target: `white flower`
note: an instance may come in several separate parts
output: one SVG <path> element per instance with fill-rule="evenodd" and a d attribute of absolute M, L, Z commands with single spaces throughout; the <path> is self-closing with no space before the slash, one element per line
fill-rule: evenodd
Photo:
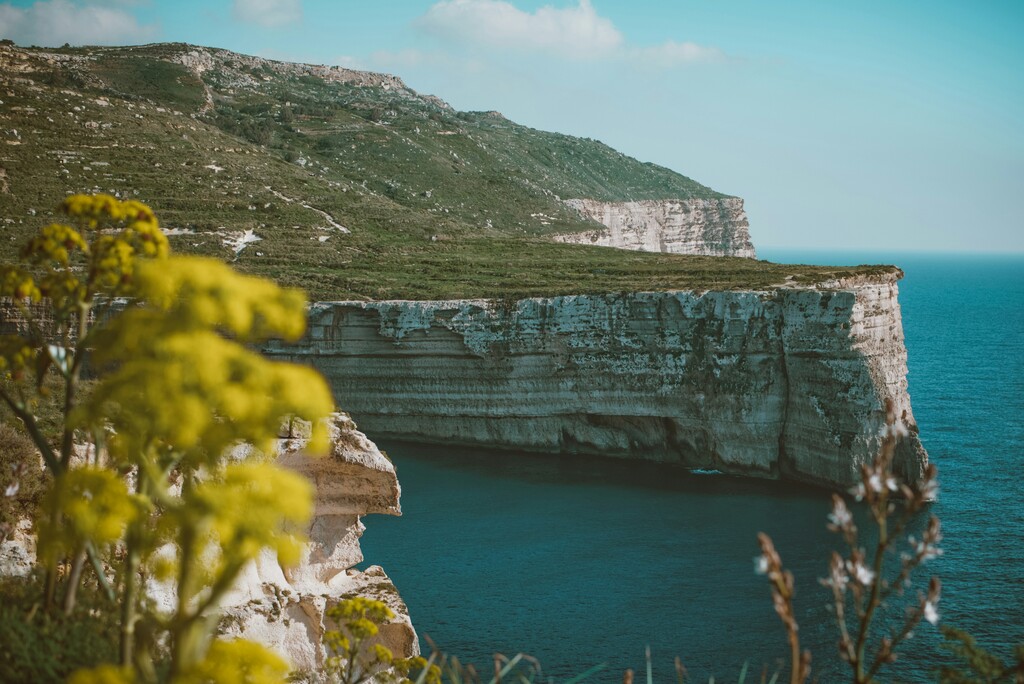
<path fill-rule="evenodd" d="M 755 569 L 755 573 L 761 575 L 767 574 L 769 567 L 768 559 L 764 555 L 760 555 L 754 558 Z"/>
<path fill-rule="evenodd" d="M 868 486 L 873 492 L 877 493 L 881 493 L 883 488 L 881 476 L 877 473 L 872 473 L 869 478 Z"/>
<path fill-rule="evenodd" d="M 18 492 L 20 488 L 20 481 L 15 481 L 6 488 L 4 493 L 5 497 L 14 497 Z"/>
<path fill-rule="evenodd" d="M 934 501 L 937 497 L 939 489 L 937 480 L 933 478 L 923 483 L 920 490 L 922 497 L 925 501 Z"/>
<path fill-rule="evenodd" d="M 893 477 L 888 477 L 885 483 L 888 490 L 895 493 L 898 489 L 898 481 Z"/>
<path fill-rule="evenodd" d="M 828 519 L 834 526 L 841 528 L 848 524 L 852 521 L 852 517 L 848 508 L 843 500 L 839 497 L 835 498 L 832 512 L 829 514 Z"/>
<path fill-rule="evenodd" d="M 875 577 L 875 573 L 861 562 L 859 560 L 857 563 L 853 564 L 847 561 L 847 570 L 854 576 L 858 583 L 864 586 L 869 586 L 873 581 Z"/>
<path fill-rule="evenodd" d="M 865 498 L 866 491 L 863 483 L 859 483 L 848 491 L 857 501 L 861 501 Z"/>
<path fill-rule="evenodd" d="M 901 420 L 897 419 L 892 425 L 883 425 L 879 432 L 879 436 L 883 438 L 889 438 L 898 439 L 907 437 L 909 434 L 909 430 Z"/>
<path fill-rule="evenodd" d="M 823 585 L 836 589 L 841 594 L 846 592 L 849 579 L 841 564 L 837 565 L 833 565 L 830 569 L 830 578 L 821 581 Z"/>
<path fill-rule="evenodd" d="M 921 541 L 915 545 L 915 552 L 920 557 L 922 562 L 936 558 L 943 553 L 942 549 L 932 543 Z"/>
<path fill-rule="evenodd" d="M 939 622 L 939 615 L 935 605 L 930 601 L 926 601 L 924 607 L 924 619 L 934 626 Z"/>

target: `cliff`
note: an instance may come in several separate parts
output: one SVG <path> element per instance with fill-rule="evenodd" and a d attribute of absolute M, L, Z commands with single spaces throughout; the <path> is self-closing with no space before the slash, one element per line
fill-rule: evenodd
<path fill-rule="evenodd" d="M 729 197 L 713 199 L 648 200 L 621 202 L 605 202 L 588 199 L 569 199 L 565 203 L 582 215 L 603 225 L 606 229 L 562 234 L 554 237 L 558 241 L 575 244 L 589 244 L 635 250 L 683 254 L 756 258 L 749 231 L 749 223 L 741 199 Z"/>
<path fill-rule="evenodd" d="M 306 439 L 281 439 L 277 463 L 307 477 L 314 485 L 315 507 L 301 561 L 295 568 L 282 569 L 274 553 L 266 552 L 246 569 L 233 591 L 222 603 L 221 631 L 224 635 L 248 638 L 275 649 L 286 656 L 295 669 L 315 679 L 327 656 L 322 639 L 324 632 L 334 626 L 325 624 L 324 610 L 346 597 L 363 596 L 384 601 L 396 615 L 390 622 L 381 626 L 377 641 L 391 649 L 397 659 L 419 654 L 418 641 L 406 607 L 392 582 L 378 565 L 359 571 L 353 567 L 364 560 L 358 541 L 365 529 L 360 518 L 367 514 L 401 515 L 399 485 L 392 462 L 343 414 L 336 414 L 331 425 L 332 449 L 326 457 L 308 457 L 304 451 Z M 245 445 L 236 451 L 235 457 L 244 458 L 247 454 Z"/>
<path fill-rule="evenodd" d="M 306 534 L 308 540 L 298 567 L 282 570 L 274 553 L 265 552 L 245 569 L 233 589 L 221 602 L 221 632 L 230 637 L 246 637 L 280 652 L 307 681 L 315 681 L 327 655 L 321 638 L 327 628 L 323 616 L 327 607 L 347 597 L 364 596 L 386 602 L 396 617 L 381 627 L 376 641 L 391 649 L 397 658 L 419 654 L 417 638 L 406 607 L 390 579 L 378 565 L 359 571 L 353 567 L 364 560 L 358 542 L 364 530 L 361 517 L 367 514 L 400 515 L 400 488 L 391 462 L 346 416 L 338 413 L 331 422 L 332 450 L 326 457 L 310 458 L 303 451 L 307 440 L 282 438 L 278 444 L 278 463 L 308 477 L 315 486 L 315 510 Z M 30 520 L 22 520 L 12 538 L 0 543 L 0 576 L 26 576 L 35 564 L 36 547 Z M 147 595 L 158 605 L 171 611 L 177 600 L 173 583 L 147 582 Z M 247 458 L 250 447 L 240 444 L 232 458 Z"/>
<path fill-rule="evenodd" d="M 576 453 L 650 460 L 739 474 L 804 481 L 832 487 L 848 487 L 878 447 L 884 397 L 892 397 L 912 435 L 901 443 L 897 466 L 910 481 L 918 480 L 927 457 L 918 439 L 906 385 L 906 354 L 897 295 L 898 269 L 884 274 L 804 287 L 787 285 L 758 291 L 662 292 L 553 297 L 501 302 L 492 300 L 332 302 L 313 305 L 306 340 L 292 347 L 271 346 L 266 352 L 313 365 L 331 381 L 338 399 L 371 435 L 555 453 Z"/>

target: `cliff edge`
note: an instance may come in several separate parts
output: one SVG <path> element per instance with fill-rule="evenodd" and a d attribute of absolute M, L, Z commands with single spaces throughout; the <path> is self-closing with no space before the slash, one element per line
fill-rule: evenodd
<path fill-rule="evenodd" d="M 811 286 L 786 286 L 754 291 L 688 291 L 582 295 L 502 301 L 489 300 L 330 302 L 313 305 L 307 337 L 295 346 L 272 345 L 266 352 L 313 365 L 331 381 L 337 398 L 371 435 L 542 452 L 590 454 L 657 461 L 738 474 L 803 481 L 835 488 L 849 487 L 879 446 L 884 398 L 891 397 L 912 435 L 900 444 L 896 468 L 911 482 L 918 481 L 928 458 L 917 436 L 906 383 L 906 353 L 897 295 L 900 270 Z"/>
<path fill-rule="evenodd" d="M 749 230 L 749 222 L 741 199 L 733 197 L 707 199 L 679 199 L 606 202 L 589 199 L 566 200 L 566 204 L 577 211 L 585 218 L 591 219 L 603 225 L 603 229 L 554 235 L 556 241 L 574 244 L 588 244 L 634 250 L 680 254 L 756 258 Z"/>

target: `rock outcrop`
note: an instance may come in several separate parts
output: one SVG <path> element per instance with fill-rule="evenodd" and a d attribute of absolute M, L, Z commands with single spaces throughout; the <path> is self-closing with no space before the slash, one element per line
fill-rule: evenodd
<path fill-rule="evenodd" d="M 604 225 L 604 229 L 554 236 L 557 241 L 577 244 L 589 244 L 634 250 L 683 254 L 756 258 L 749 231 L 749 223 L 741 199 L 731 197 L 719 199 L 680 199 L 607 202 L 589 199 L 566 199 L 567 204 L 584 216 Z"/>
<path fill-rule="evenodd" d="M 326 655 L 322 639 L 325 629 L 324 615 L 326 608 L 344 598 L 363 596 L 386 602 L 397 617 L 381 627 L 377 640 L 392 650 L 397 658 L 419 654 L 417 638 L 406 607 L 394 585 L 378 565 L 360 572 L 353 567 L 364 560 L 358 541 L 365 529 L 360 518 L 367 514 L 400 515 L 400 488 L 392 464 L 346 415 L 337 414 L 331 426 L 332 450 L 326 457 L 309 457 L 304 453 L 305 439 L 282 439 L 279 445 L 278 463 L 307 477 L 315 486 L 315 510 L 307 533 L 309 539 L 298 567 L 283 570 L 274 555 L 267 552 L 248 567 L 232 592 L 222 604 L 222 630 L 226 636 L 244 637 L 274 648 L 287 657 L 296 670 L 314 673 L 323 666 Z"/>
<path fill-rule="evenodd" d="M 338 399 L 371 435 L 546 452 L 594 454 L 675 463 L 688 467 L 846 487 L 854 483 L 860 468 L 878 449 L 884 399 L 891 396 L 912 434 L 900 444 L 897 466 L 910 481 L 918 480 L 927 458 L 916 433 L 906 382 L 906 354 L 897 295 L 898 269 L 881 276 L 807 287 L 783 286 L 764 291 L 668 292 L 572 296 L 504 302 L 477 300 L 319 303 L 311 309 L 309 334 L 297 346 L 271 346 L 266 352 L 313 365 L 331 381 Z"/>
<path fill-rule="evenodd" d="M 24 577 L 30 574 L 36 562 L 36 539 L 32 532 L 32 522 L 22 518 L 8 538 L 0 541 L 0 577 Z"/>
<path fill-rule="evenodd" d="M 234 588 L 221 603 L 221 632 L 228 637 L 242 637 L 264 644 L 285 656 L 299 674 L 305 674 L 308 681 L 316 681 L 326 656 L 322 638 L 326 628 L 324 616 L 327 607 L 347 597 L 362 596 L 384 601 L 396 616 L 381 628 L 376 641 L 390 648 L 397 658 L 419 654 L 418 641 L 405 605 L 390 579 L 378 565 L 359 571 L 353 567 L 364 560 L 358 543 L 364 529 L 361 517 L 367 514 L 400 515 L 400 488 L 392 464 L 346 415 L 336 414 L 331 423 L 332 451 L 325 457 L 309 457 L 304 453 L 305 439 L 280 439 L 278 463 L 308 477 L 315 486 L 315 508 L 299 566 L 285 570 L 279 564 L 275 554 L 266 552 L 245 568 Z M 0 544 L 0 576 L 25 576 L 35 564 L 35 541 L 29 520 L 20 523 L 14 536 Z M 170 611 L 176 603 L 173 584 L 148 581 L 146 594 L 158 605 Z M 236 448 L 233 458 L 246 458 L 248 448 L 244 445 Z"/>

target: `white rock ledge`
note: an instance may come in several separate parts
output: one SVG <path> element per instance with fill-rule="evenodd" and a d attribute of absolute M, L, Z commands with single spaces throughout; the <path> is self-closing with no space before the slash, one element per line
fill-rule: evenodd
<path fill-rule="evenodd" d="M 603 225 L 603 229 L 557 235 L 554 240 L 575 244 L 587 244 L 633 250 L 681 254 L 756 258 L 749 230 L 749 224 L 742 199 L 730 197 L 718 199 L 678 199 L 607 202 L 590 199 L 571 199 L 564 202 L 583 216 Z"/>
<path fill-rule="evenodd" d="M 765 291 L 665 292 L 552 297 L 506 302 L 479 300 L 316 303 L 311 309 L 308 336 L 295 346 L 269 345 L 268 354 L 312 365 L 329 379 L 338 400 L 371 436 L 558 453 L 578 453 L 657 461 L 729 473 L 798 480 L 834 488 L 850 487 L 879 446 L 884 399 L 891 396 L 912 434 L 899 446 L 896 467 L 910 482 L 918 481 L 928 458 L 917 436 L 907 388 L 906 356 L 895 273 L 813 287 L 782 287 Z"/>
<path fill-rule="evenodd" d="M 307 477 L 315 487 L 315 510 L 307 533 L 308 539 L 301 562 L 294 568 L 282 569 L 274 554 L 266 552 L 245 570 L 234 591 L 222 602 L 222 632 L 227 636 L 244 637 L 271 647 L 286 657 L 296 670 L 307 673 L 314 682 L 327 656 L 322 639 L 325 630 L 334 628 L 323 620 L 326 608 L 347 597 L 362 596 L 386 602 L 396 617 L 382 627 L 376 640 L 391 649 L 397 658 L 419 654 L 418 641 L 406 607 L 394 585 L 380 566 L 372 566 L 361 572 L 352 567 L 364 560 L 358 541 L 365 529 L 360 517 L 367 514 L 401 515 L 400 488 L 393 465 L 345 414 L 335 414 L 331 426 L 331 452 L 325 457 L 310 457 L 305 454 L 306 439 L 280 439 L 277 463 Z"/>

